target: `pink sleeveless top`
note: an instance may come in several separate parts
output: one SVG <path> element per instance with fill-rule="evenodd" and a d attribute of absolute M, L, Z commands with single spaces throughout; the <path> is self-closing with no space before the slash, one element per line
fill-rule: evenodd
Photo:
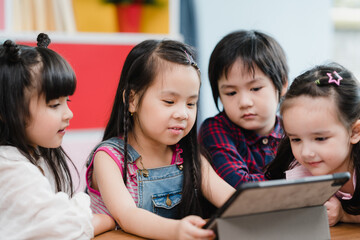
<path fill-rule="evenodd" d="M 87 169 L 86 174 L 86 183 L 91 201 L 91 208 L 93 213 L 97 213 L 111 215 L 104 203 L 100 192 L 96 190 L 91 187 L 92 183 L 93 163 L 95 154 L 100 151 L 106 152 L 115 162 L 123 175 L 124 163 L 123 158 L 123 154 L 119 152 L 119 151 L 112 147 L 102 146 L 97 149 L 93 154 L 93 158 Z M 138 168 L 134 162 L 132 163 L 128 163 L 127 182 L 126 186 L 136 205 L 138 205 L 138 195 L 137 172 Z M 171 165 L 176 164 L 178 165 L 183 163 L 183 159 L 180 155 L 183 150 L 177 144 L 173 153 Z"/>

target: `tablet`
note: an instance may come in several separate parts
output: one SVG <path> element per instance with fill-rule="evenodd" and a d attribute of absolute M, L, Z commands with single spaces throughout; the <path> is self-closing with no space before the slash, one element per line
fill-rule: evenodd
<path fill-rule="evenodd" d="M 214 229 L 216 226 L 216 219 L 221 218 L 227 218 L 245 215 L 274 211 L 292 209 L 306 207 L 322 205 L 342 187 L 350 178 L 350 173 L 345 172 L 328 175 L 316 176 L 312 176 L 299 179 L 289 180 L 284 179 L 278 180 L 272 180 L 261 182 L 251 182 L 243 183 L 240 187 L 217 211 L 210 219 L 203 228 L 207 228 Z"/>

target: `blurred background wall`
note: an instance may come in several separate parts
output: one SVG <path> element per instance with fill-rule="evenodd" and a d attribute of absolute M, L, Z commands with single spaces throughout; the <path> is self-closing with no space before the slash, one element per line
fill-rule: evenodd
<path fill-rule="evenodd" d="M 212 97 L 207 75 L 208 68 L 207 67 L 210 55 L 217 42 L 224 36 L 232 31 L 243 29 L 253 29 L 265 32 L 275 38 L 283 47 L 287 56 L 290 70 L 290 79 L 312 65 L 321 63 L 332 58 L 333 54 L 333 50 L 334 29 L 331 18 L 332 0 L 316 0 L 318 1 L 306 0 L 299 1 L 293 0 L 277 0 L 273 1 L 261 0 L 254 0 L 250 1 L 242 0 L 228 0 L 224 1 L 206 0 L 196 0 L 197 18 L 199 60 L 202 71 L 201 107 L 200 121 L 207 117 L 217 113 Z"/>

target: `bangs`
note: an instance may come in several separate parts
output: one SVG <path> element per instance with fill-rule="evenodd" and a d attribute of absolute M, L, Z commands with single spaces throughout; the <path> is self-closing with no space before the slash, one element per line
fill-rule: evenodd
<path fill-rule="evenodd" d="M 42 59 L 43 70 L 42 71 L 42 82 L 41 87 L 40 94 L 44 94 L 47 102 L 53 99 L 66 96 L 70 96 L 74 94 L 76 87 L 76 77 L 74 72 L 70 65 L 61 57 L 55 52 L 49 49 L 45 51 L 41 48 L 37 48 L 38 52 L 39 52 Z"/>

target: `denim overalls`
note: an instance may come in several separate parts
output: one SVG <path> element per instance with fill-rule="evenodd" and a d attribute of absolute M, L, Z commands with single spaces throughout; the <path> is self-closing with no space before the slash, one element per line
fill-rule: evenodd
<path fill-rule="evenodd" d="M 172 165 L 158 168 L 148 169 L 148 174 L 146 174 L 140 169 L 137 170 L 138 196 L 138 207 L 145 209 L 161 216 L 174 219 L 178 219 L 178 208 L 181 200 L 181 196 L 183 181 L 183 176 L 182 165 Z M 93 154 L 97 148 L 104 146 L 113 147 L 121 153 L 124 154 L 124 143 L 122 138 L 114 137 L 99 144 L 92 153 L 88 164 L 90 164 Z M 128 164 L 135 162 L 140 156 L 129 144 L 128 147 Z"/>

